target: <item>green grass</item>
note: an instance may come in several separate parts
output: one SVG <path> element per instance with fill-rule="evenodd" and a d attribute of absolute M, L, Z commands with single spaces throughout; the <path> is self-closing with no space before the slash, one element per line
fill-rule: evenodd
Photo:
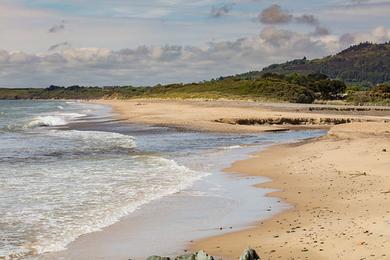
<path fill-rule="evenodd" d="M 268 102 L 314 103 L 314 101 L 339 100 L 343 97 L 344 90 L 348 94 L 345 101 L 356 104 L 379 104 L 390 105 L 390 87 L 383 85 L 373 88 L 351 87 L 345 87 L 345 84 L 339 81 L 329 79 L 320 74 L 306 75 L 295 74 L 286 75 L 269 74 L 257 79 L 245 79 L 237 77 L 230 77 L 197 83 L 181 84 L 157 85 L 153 87 L 134 87 L 130 86 L 106 88 L 72 86 L 67 88 L 54 86 L 44 89 L 0 89 L 0 99 L 85 99 L 83 100 L 106 98 L 110 99 L 157 98 L 184 99 L 214 99 L 248 100 Z"/>
<path fill-rule="evenodd" d="M 182 84 L 158 85 L 154 87 L 147 87 L 137 88 L 133 87 L 101 88 L 91 87 L 87 88 L 81 87 L 76 87 L 62 88 L 58 87 L 50 89 L 0 89 L 0 99 L 87 99 L 110 98 L 128 99 L 129 98 L 179 98 L 186 99 L 190 98 L 227 99 L 240 99 L 263 100 L 293 102 L 310 103 L 314 101 L 314 95 L 312 91 L 302 86 L 290 83 L 281 79 L 268 79 L 249 80 L 233 79 L 215 80 L 199 83 Z"/>
<path fill-rule="evenodd" d="M 364 89 L 360 89 L 356 88 L 350 91 L 349 90 L 347 101 L 356 105 L 383 105 L 387 106 L 390 105 L 390 83 L 385 83 L 387 84 L 382 84 L 366 90 Z"/>
<path fill-rule="evenodd" d="M 274 100 L 292 102 L 297 102 L 310 103 L 314 101 L 313 93 L 309 90 L 301 86 L 295 84 L 291 84 L 278 79 L 272 80 L 268 79 L 256 80 L 223 79 L 225 80 L 215 80 L 202 83 L 182 84 L 173 84 L 165 86 L 157 86 L 146 91 L 142 96 L 151 97 L 155 97 L 162 98 L 166 97 L 171 98 L 202 98 L 219 99 L 224 98 L 231 99 Z"/>

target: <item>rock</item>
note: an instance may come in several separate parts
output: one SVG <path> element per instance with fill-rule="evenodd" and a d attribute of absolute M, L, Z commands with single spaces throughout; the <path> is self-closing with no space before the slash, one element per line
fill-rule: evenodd
<path fill-rule="evenodd" d="M 151 256 L 146 259 L 148 260 L 170 260 L 170 258 L 168 257 L 155 256 Z"/>
<path fill-rule="evenodd" d="M 195 259 L 198 260 L 214 260 L 213 256 L 209 256 L 205 251 L 201 250 L 202 251 L 198 251 L 195 255 Z"/>
<path fill-rule="evenodd" d="M 176 257 L 175 260 L 196 260 L 196 258 L 195 254 L 186 254 L 188 255 L 184 255 Z"/>
<path fill-rule="evenodd" d="M 208 255 L 207 253 L 202 250 L 193 254 L 189 254 L 176 257 L 175 260 L 214 260 L 214 258 L 213 257 Z"/>
<path fill-rule="evenodd" d="M 260 258 L 254 249 L 252 249 L 248 248 L 250 249 L 246 249 L 243 254 L 240 258 L 240 260 L 260 260 Z"/>

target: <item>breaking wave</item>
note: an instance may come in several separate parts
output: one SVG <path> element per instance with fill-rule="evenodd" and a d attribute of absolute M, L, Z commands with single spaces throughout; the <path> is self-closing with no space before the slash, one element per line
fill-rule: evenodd
<path fill-rule="evenodd" d="M 156 152 L 142 149 L 144 143 L 140 140 L 140 148 L 136 150 L 137 144 L 134 136 L 100 130 L 109 128 L 97 128 L 93 131 L 67 130 L 51 128 L 57 126 L 63 126 L 75 121 L 81 122 L 85 119 L 98 118 L 107 115 L 105 108 L 71 102 L 40 102 L 24 101 L 10 104 L 4 102 L 0 110 L 8 112 L 0 115 L 0 168 L 2 173 L 0 185 L 0 212 L 5 213 L 0 216 L 0 234 L 7 239 L 0 239 L 0 259 L 23 259 L 43 253 L 63 250 L 71 242 L 82 235 L 99 230 L 118 221 L 125 216 L 150 202 L 183 190 L 189 187 L 197 180 L 208 174 L 194 171 L 171 160 L 158 156 Z"/>
<path fill-rule="evenodd" d="M 9 207 L 6 214 L 0 221 L 0 226 L 5 227 L 6 237 L 14 237 L 19 243 L 9 245 L 9 250 L 4 251 L 5 255 L 18 254 L 32 255 L 63 250 L 70 243 L 81 235 L 97 231 L 118 221 L 147 203 L 178 192 L 189 187 L 197 180 L 204 177 L 207 173 L 196 172 L 177 164 L 175 161 L 155 156 L 131 156 L 127 158 L 115 158 L 103 160 L 87 161 L 72 161 L 72 165 L 65 161 L 60 161 L 46 165 L 43 169 L 39 165 L 25 166 L 9 169 L 10 174 L 19 174 L 18 179 L 4 184 L 13 191 L 11 196 L 17 196 L 29 205 L 29 210 L 21 212 L 16 208 Z M 33 237 L 25 237 L 25 234 L 33 234 Z M 19 193 L 18 187 L 24 187 Z M 7 202 L 13 204 L 13 199 Z"/>
<path fill-rule="evenodd" d="M 112 132 L 94 131 L 86 131 L 70 130 L 66 131 L 56 130 L 52 130 L 47 134 L 63 139 L 68 139 L 77 144 L 72 144 L 76 147 L 81 146 L 85 147 L 85 149 L 92 150 L 96 149 L 101 150 L 109 150 L 115 148 L 121 148 L 126 149 L 135 148 L 136 146 L 135 138 L 131 136 Z"/>
<path fill-rule="evenodd" d="M 60 126 L 66 125 L 73 120 L 75 120 L 86 116 L 86 114 L 72 113 L 56 113 L 58 114 L 50 115 L 44 115 L 35 117 L 34 119 L 25 125 L 25 128 L 43 127 Z"/>

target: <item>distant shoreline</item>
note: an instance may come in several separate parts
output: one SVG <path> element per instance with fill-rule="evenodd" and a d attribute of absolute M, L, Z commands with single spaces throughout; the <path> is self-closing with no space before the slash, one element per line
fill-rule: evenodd
<path fill-rule="evenodd" d="M 240 133 L 245 132 L 249 133 L 281 131 L 309 129 L 329 129 L 334 125 L 349 122 L 390 122 L 390 109 L 386 107 L 366 106 L 362 107 L 352 106 L 337 106 L 306 104 L 276 103 L 265 103 L 249 101 L 215 100 L 203 100 L 142 99 L 125 100 L 107 99 L 86 101 L 89 102 L 110 105 L 120 118 L 129 122 L 138 123 L 144 123 L 154 125 L 161 125 L 198 131 L 219 132 L 236 132 Z"/>

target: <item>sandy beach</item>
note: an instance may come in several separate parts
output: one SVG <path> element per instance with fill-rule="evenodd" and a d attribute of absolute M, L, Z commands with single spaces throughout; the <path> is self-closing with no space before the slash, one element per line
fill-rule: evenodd
<path fill-rule="evenodd" d="M 372 107 L 362 111 L 360 107 L 355 107 L 333 106 L 331 110 L 328 106 L 284 103 L 280 104 L 273 104 L 237 101 L 214 101 L 192 100 L 173 100 L 141 99 L 139 100 L 105 100 L 91 101 L 96 103 L 111 105 L 121 118 L 133 123 L 139 123 L 180 128 L 198 131 L 221 132 L 236 132 L 240 133 L 249 132 L 258 132 L 281 131 L 295 129 L 312 129 L 319 128 L 328 129 L 333 123 L 343 121 L 359 122 L 362 121 L 377 121 L 381 122 L 390 120 L 390 109 L 385 107 Z"/>
<path fill-rule="evenodd" d="M 239 255 L 243 249 L 249 246 L 253 247 L 266 259 L 388 259 L 390 255 L 390 213 L 390 178 L 389 174 L 390 164 L 390 126 L 385 124 L 367 123 L 335 126 L 327 136 L 311 141 L 298 144 L 277 146 L 256 155 L 249 160 L 237 162 L 226 171 L 254 175 L 269 176 L 273 181 L 259 186 L 281 190 L 268 195 L 280 197 L 295 207 L 266 221 L 258 222 L 255 228 L 236 233 L 203 240 L 191 245 L 192 249 L 202 248 L 216 255 L 233 259 Z"/>
<path fill-rule="evenodd" d="M 269 177 L 272 181 L 258 186 L 280 190 L 268 195 L 277 197 L 294 206 L 290 209 L 267 220 L 255 223 L 253 228 L 196 241 L 188 247 L 192 250 L 202 249 L 212 254 L 227 259 L 235 259 L 249 246 L 255 248 L 264 259 L 386 259 L 390 257 L 390 198 L 390 177 L 388 173 L 390 166 L 390 134 L 389 113 L 386 109 L 376 108 L 358 111 L 352 108 L 328 109 L 320 106 L 268 105 L 234 102 L 174 101 L 139 100 L 135 101 L 98 101 L 111 105 L 120 116 L 131 122 L 165 125 L 203 131 L 241 131 L 245 132 L 272 131 L 300 128 L 330 128 L 328 135 L 317 139 L 295 144 L 276 146 L 255 155 L 249 159 L 235 163 L 225 171 L 238 174 Z M 353 119 L 354 123 L 336 125 L 329 124 L 281 125 L 245 125 L 233 124 L 228 121 L 234 118 L 278 118 L 276 117 L 301 118 L 346 118 Z M 227 119 L 226 123 L 215 122 L 218 119 Z"/>

